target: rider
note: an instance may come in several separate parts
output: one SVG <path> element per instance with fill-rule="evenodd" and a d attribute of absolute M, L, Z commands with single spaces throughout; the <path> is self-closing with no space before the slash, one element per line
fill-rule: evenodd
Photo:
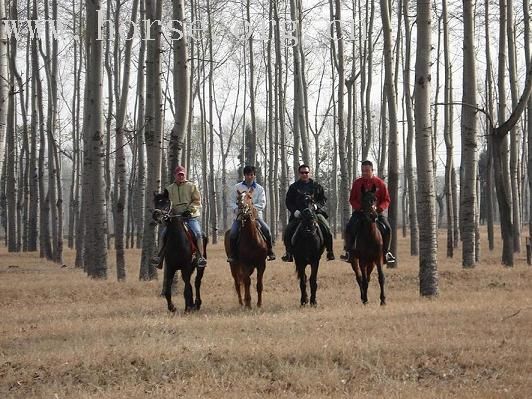
<path fill-rule="evenodd" d="M 373 174 L 373 165 L 371 161 L 364 160 L 361 167 L 362 175 L 353 182 L 350 194 L 350 203 L 353 209 L 352 215 L 346 227 L 345 236 L 345 242 L 347 254 L 340 257 L 348 261 L 352 261 L 352 251 L 350 251 L 358 233 L 360 219 L 362 215 L 361 208 L 361 188 L 363 187 L 367 190 L 371 190 L 374 185 L 376 188 L 377 210 L 377 225 L 383 237 L 383 246 L 385 263 L 393 263 L 397 260 L 390 251 L 391 239 L 391 228 L 387 218 L 382 214 L 390 206 L 390 196 L 386 185 L 383 180 Z"/>
<path fill-rule="evenodd" d="M 174 172 L 175 182 L 166 187 L 165 191 L 168 192 L 169 198 L 172 204 L 172 212 L 175 214 L 180 214 L 184 219 L 189 229 L 192 230 L 196 242 L 197 250 L 196 254 L 198 267 L 205 267 L 207 262 L 202 253 L 203 247 L 203 237 L 201 227 L 199 222 L 201 203 L 201 197 L 197 186 L 192 182 L 186 179 L 186 169 L 182 166 L 177 166 Z M 161 270 L 164 256 L 166 226 L 163 226 L 160 235 L 158 256 L 152 257 L 152 264 Z"/>
<path fill-rule="evenodd" d="M 298 167 L 299 179 L 290 186 L 286 195 L 286 205 L 290 213 L 289 221 L 284 233 L 284 241 L 286 249 L 286 254 L 282 257 L 282 261 L 289 262 L 293 261 L 291 244 L 291 240 L 295 230 L 300 221 L 301 211 L 306 208 L 305 199 L 305 194 L 312 195 L 315 202 L 317 220 L 323 235 L 327 252 L 327 260 L 335 260 L 333 249 L 333 240 L 330 228 L 326 218 L 328 217 L 325 211 L 321 208 L 325 207 L 326 199 L 323 188 L 319 183 L 310 178 L 310 166 L 303 164 Z"/>
<path fill-rule="evenodd" d="M 232 225 L 230 233 L 230 246 L 231 254 L 226 261 L 233 262 L 237 257 L 238 253 L 237 249 L 238 241 L 239 223 L 236 218 L 237 210 L 236 197 L 238 192 L 253 190 L 252 195 L 253 204 L 257 212 L 257 216 L 256 220 L 259 222 L 260 228 L 266 240 L 268 249 L 268 260 L 275 260 L 276 257 L 272 249 L 272 239 L 271 232 L 268 225 L 262 220 L 262 213 L 266 205 L 266 198 L 264 188 L 255 181 L 256 173 L 256 167 L 248 165 L 243 168 L 244 180 L 236 184 L 233 189 L 231 195 L 231 205 L 235 218 Z"/>

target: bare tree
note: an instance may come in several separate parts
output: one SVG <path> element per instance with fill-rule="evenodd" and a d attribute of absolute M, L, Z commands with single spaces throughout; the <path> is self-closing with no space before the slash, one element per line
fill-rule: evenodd
<path fill-rule="evenodd" d="M 97 11 L 101 5 L 100 0 L 86 0 L 87 20 L 86 30 L 87 34 L 87 72 L 86 99 L 84 113 L 86 119 L 85 144 L 86 142 L 83 182 L 85 186 L 83 193 L 86 197 L 83 212 L 87 215 L 85 219 L 84 260 L 84 266 L 89 276 L 95 278 L 107 278 L 107 251 L 106 240 L 105 199 L 103 183 L 103 161 L 102 157 L 103 143 L 103 126 L 101 117 L 102 111 L 102 41 L 98 40 L 96 27 L 94 23 Z"/>
<path fill-rule="evenodd" d="M 476 262 L 475 257 L 476 211 L 476 204 L 477 164 L 478 160 L 477 145 L 476 78 L 473 35 L 474 18 L 473 13 L 473 2 L 469 0 L 463 0 L 464 19 L 463 74 L 462 126 L 462 163 L 463 173 L 461 199 L 461 219 L 463 251 L 462 262 L 464 268 L 473 267 Z"/>
<path fill-rule="evenodd" d="M 407 124 L 407 135 L 405 163 L 404 167 L 407 181 L 408 191 L 408 205 L 410 233 L 410 251 L 411 255 L 419 255 L 419 240 L 418 223 L 416 203 L 416 191 L 417 185 L 415 181 L 413 165 L 413 150 L 415 129 L 414 127 L 412 98 L 410 86 L 411 86 L 410 77 L 411 63 L 411 29 L 409 11 L 409 0 L 403 0 L 403 13 L 405 36 L 405 51 L 404 58 L 403 87 Z"/>
<path fill-rule="evenodd" d="M 8 96 L 8 41 L 6 29 L 4 23 L 0 23 L 0 171 L 4 170 L 3 165 L 5 154 L 5 147 L 6 123 L 7 114 Z M 4 0 L 0 0 L 0 20 L 3 21 L 6 19 L 6 9 Z"/>
<path fill-rule="evenodd" d="M 436 215 L 435 206 L 435 193 L 433 176 L 432 147 L 432 137 L 430 105 L 431 81 L 430 75 L 431 55 L 431 9 L 432 1 L 417 0 L 417 44 L 415 74 L 415 110 L 416 132 L 416 153 L 419 194 L 417 198 L 418 213 L 424 217 L 425 222 L 420 225 L 419 233 L 420 237 L 420 252 L 419 256 L 420 268 L 419 274 L 420 278 L 420 292 L 422 296 L 434 296 L 438 294 L 437 247 Z"/>
<path fill-rule="evenodd" d="M 179 35 L 185 23 L 185 9 L 184 0 L 172 1 L 173 9 L 173 16 L 174 22 L 177 26 L 172 40 L 174 61 L 173 70 L 173 88 L 175 103 L 175 111 L 174 126 L 171 133 L 168 149 L 168 170 L 172 172 L 180 162 L 185 144 L 185 134 L 187 131 L 189 119 L 189 111 L 190 91 L 189 87 L 190 81 L 189 70 L 187 58 L 187 43 L 186 36 L 182 33 Z"/>
<path fill-rule="evenodd" d="M 381 145 L 388 145 L 389 158 L 388 169 L 388 183 L 391 201 L 388 213 L 391 229 L 391 251 L 397 254 L 397 237 L 398 209 L 400 205 L 399 198 L 399 156 L 398 152 L 399 148 L 397 122 L 396 96 L 393 73 L 393 60 L 392 53 L 390 13 L 388 0 L 380 0 L 381 10 L 381 17 L 383 24 L 384 47 L 385 69 L 385 76 L 384 89 L 388 105 L 389 117 L 389 142 Z M 397 267 L 397 261 L 392 266 Z"/>
<path fill-rule="evenodd" d="M 146 90 L 145 133 L 147 160 L 147 174 L 144 210 L 144 226 L 142 247 L 141 264 L 139 278 L 144 281 L 157 278 L 157 271 L 150 261 L 156 250 L 155 226 L 152 222 L 151 211 L 151 201 L 153 192 L 160 190 L 161 168 L 162 112 L 161 108 L 162 100 L 161 80 L 160 76 L 161 70 L 161 30 L 159 25 L 156 21 L 160 21 L 162 12 L 162 0 L 145 0 L 146 19 L 153 21 L 145 34 L 151 38 L 147 45 L 146 68 Z"/>

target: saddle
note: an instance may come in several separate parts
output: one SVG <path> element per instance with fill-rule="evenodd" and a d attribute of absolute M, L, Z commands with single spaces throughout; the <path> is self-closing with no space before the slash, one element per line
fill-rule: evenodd
<path fill-rule="evenodd" d="M 298 235 L 300 228 L 301 224 L 301 220 L 297 225 L 292 236 L 290 241 L 293 248 L 294 244 L 295 246 L 296 239 Z M 319 222 L 316 222 L 318 226 L 317 233 L 321 241 L 324 242 L 324 239 L 322 230 L 320 225 Z"/>
<path fill-rule="evenodd" d="M 255 221 L 255 228 L 257 229 L 258 233 L 262 238 L 263 240 L 267 242 L 268 241 L 262 230 L 258 221 Z M 235 243 L 236 247 L 238 247 L 240 243 L 241 233 L 241 226 L 239 225 L 236 237 L 235 238 Z"/>
<path fill-rule="evenodd" d="M 194 253 L 198 251 L 199 250 L 196 244 L 196 239 L 195 235 L 189 227 L 187 223 L 183 223 L 183 224 L 186 234 L 192 253 Z"/>

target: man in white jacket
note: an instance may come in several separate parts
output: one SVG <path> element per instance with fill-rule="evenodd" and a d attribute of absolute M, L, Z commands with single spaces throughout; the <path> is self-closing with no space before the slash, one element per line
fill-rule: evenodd
<path fill-rule="evenodd" d="M 253 190 L 252 194 L 253 204 L 257 211 L 257 221 L 259 222 L 261 230 L 266 240 L 268 248 L 268 260 L 274 260 L 276 257 L 272 249 L 272 239 L 271 232 L 268 225 L 263 220 L 262 215 L 266 205 L 266 198 L 264 188 L 255 181 L 256 167 L 247 165 L 243 168 L 244 180 L 235 185 L 230 195 L 231 206 L 235 217 L 231 228 L 230 237 L 231 256 L 228 257 L 227 262 L 233 262 L 237 256 L 237 242 L 239 230 L 239 224 L 236 218 L 237 206 L 237 192 Z"/>

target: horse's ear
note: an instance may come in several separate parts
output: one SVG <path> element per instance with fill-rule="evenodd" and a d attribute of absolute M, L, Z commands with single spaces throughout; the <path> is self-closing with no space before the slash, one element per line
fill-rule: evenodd
<path fill-rule="evenodd" d="M 372 187 L 371 191 L 374 192 L 376 192 L 376 187 L 375 183 Z"/>
<path fill-rule="evenodd" d="M 252 186 L 248 191 L 249 194 L 252 194 L 254 190 L 254 189 Z"/>
<path fill-rule="evenodd" d="M 236 190 L 237 192 L 237 196 L 239 196 L 243 193 L 238 189 Z"/>
<path fill-rule="evenodd" d="M 169 198 L 169 194 L 168 190 L 164 189 L 163 193 L 164 197 Z"/>
<path fill-rule="evenodd" d="M 157 191 L 153 191 L 153 195 L 155 198 L 158 194 L 158 192 Z"/>

